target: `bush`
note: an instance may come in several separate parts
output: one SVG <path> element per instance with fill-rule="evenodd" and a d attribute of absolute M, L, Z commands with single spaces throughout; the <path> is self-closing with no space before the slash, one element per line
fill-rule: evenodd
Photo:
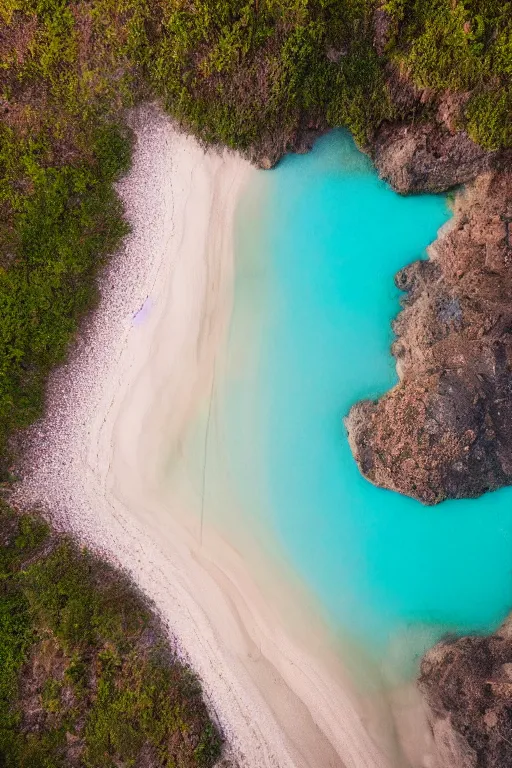
<path fill-rule="evenodd" d="M 493 0 L 465 0 L 459 3 L 448 0 L 436 0 L 426 3 L 421 0 L 388 0 L 385 7 L 394 23 L 388 53 L 411 76 L 418 86 L 436 91 L 469 92 L 470 98 L 465 117 L 465 126 L 475 141 L 490 149 L 512 146 L 512 133 L 510 129 L 512 80 L 512 15 L 509 4 Z"/>
<path fill-rule="evenodd" d="M 509 90 L 497 91 L 489 90 L 474 94 L 468 104 L 466 112 L 468 124 L 468 131 L 474 140 L 487 149 L 492 150 L 512 146 L 512 86 Z"/>
<path fill-rule="evenodd" d="M 75 546 L 70 540 L 51 537 L 46 526 L 35 518 L 17 516 L 3 504 L 0 511 L 0 527 L 4 535 L 4 545 L 0 550 L 2 571 L 0 609 L 0 763 L 8 768 L 46 768 L 70 765 L 69 748 L 80 757 L 79 765 L 101 768 L 135 765 L 141 754 L 152 754 L 156 765 L 179 765 L 185 768 L 206 768 L 214 764 L 220 753 L 220 739 L 205 710 L 198 681 L 191 672 L 174 658 L 143 601 L 124 576 Z"/>
<path fill-rule="evenodd" d="M 47 167 L 42 163 L 40 146 L 16 141 L 9 135 L 7 149 L 14 154 L 19 170 L 17 185 L 27 190 L 25 194 L 8 192 L 3 195 L 4 206 L 10 206 L 11 214 L 4 240 L 9 239 L 16 252 L 4 251 L 3 266 L 0 270 L 0 451 L 5 453 L 7 436 L 15 429 L 27 426 L 41 414 L 45 382 L 50 370 L 63 359 L 70 341 L 76 332 L 79 320 L 95 299 L 95 276 L 104 259 L 119 243 L 127 230 L 121 205 L 112 187 L 112 180 L 127 167 L 130 142 L 111 125 L 97 130 L 92 163 Z M 3 177 L 10 181 L 8 170 Z"/>

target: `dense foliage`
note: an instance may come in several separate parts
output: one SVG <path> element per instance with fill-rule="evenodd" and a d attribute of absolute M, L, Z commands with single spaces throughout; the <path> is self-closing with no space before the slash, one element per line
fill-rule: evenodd
<path fill-rule="evenodd" d="M 15 428 L 29 425 L 40 413 L 45 379 L 51 368 L 63 358 L 70 338 L 76 330 L 78 320 L 94 298 L 94 276 L 97 266 L 119 242 L 126 229 L 122 219 L 122 210 L 112 188 L 112 177 L 127 166 L 126 142 L 112 126 L 106 126 L 96 134 L 93 146 L 94 161 L 80 160 L 73 165 L 46 165 L 45 159 L 46 148 L 41 140 L 21 140 L 9 129 L 4 127 L 0 149 L 0 166 L 4 172 L 3 204 L 10 209 L 10 226 L 3 231 L 4 249 L 0 266 L 0 435 L 6 435 Z"/>
<path fill-rule="evenodd" d="M 56 539 L 36 517 L 18 517 L 3 506 L 0 511 L 0 527 L 3 537 L 0 558 L 0 763 L 7 768 L 53 768 L 79 766 L 103 768 L 141 764 L 168 766 L 212 766 L 219 754 L 220 742 L 202 703 L 199 684 L 190 671 L 170 656 L 144 603 L 122 576 L 64 539 Z"/>
<path fill-rule="evenodd" d="M 123 110 L 143 97 L 157 98 L 182 125 L 206 141 L 222 143 L 271 163 L 306 132 L 344 124 L 363 145 L 383 120 L 411 118 L 404 101 L 395 98 L 397 87 L 418 89 L 416 119 L 431 118 L 448 91 L 459 104 L 456 120 L 487 148 L 512 147 L 512 15 L 510 3 L 497 0 L 220 0 L 0 0 L 0 477 L 8 478 L 10 436 L 40 416 L 47 373 L 63 358 L 81 317 L 94 302 L 96 271 L 128 230 L 112 182 L 129 167 L 130 136 L 124 125 Z M 0 552 L 0 763 L 10 766 L 109 765 L 130 765 L 141 754 L 157 756 L 162 765 L 210 765 L 219 744 L 203 711 L 195 680 L 177 664 L 168 664 L 147 634 L 148 614 L 116 575 L 64 541 L 55 543 L 41 524 L 27 518 L 19 520 L 3 509 L 0 527 L 5 542 Z M 374 12 L 384 8 L 382 42 L 375 46 Z"/>
<path fill-rule="evenodd" d="M 372 3 L 363 0 L 203 0 L 190 3 L 163 3 L 157 31 L 146 60 L 148 77 L 168 109 L 188 126 L 209 141 L 218 141 L 236 148 L 277 144 L 281 152 L 297 130 L 307 124 L 346 125 L 364 142 L 373 126 L 389 113 L 380 63 L 372 45 Z"/>
<path fill-rule="evenodd" d="M 436 93 L 447 91 L 462 95 L 465 105 L 465 114 L 460 127 L 467 127 L 473 138 L 484 146 L 491 149 L 512 145 L 512 8 L 510 3 L 498 0 L 389 0 L 385 5 L 393 21 L 389 50 L 390 55 L 413 79 L 418 86 L 432 89 Z"/>

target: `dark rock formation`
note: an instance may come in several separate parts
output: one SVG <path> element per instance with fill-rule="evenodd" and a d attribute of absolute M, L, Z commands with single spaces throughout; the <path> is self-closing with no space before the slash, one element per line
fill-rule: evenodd
<path fill-rule="evenodd" d="M 329 129 L 327 122 L 322 116 L 315 119 L 307 120 L 298 125 L 293 133 L 283 132 L 269 133 L 255 146 L 251 147 L 245 154 L 246 158 L 257 167 L 264 170 L 272 169 L 287 153 L 305 154 L 311 150 L 316 140 Z"/>
<path fill-rule="evenodd" d="M 377 133 L 373 146 L 373 158 L 380 175 L 392 185 L 399 193 L 424 192 L 440 192 L 469 181 L 491 168 L 496 155 L 483 149 L 472 141 L 464 131 L 453 133 L 434 121 L 415 125 L 383 125 Z M 442 112 L 441 118 L 449 122 L 454 105 L 445 101 L 440 107 Z M 424 94 L 419 98 L 428 99 L 428 95 Z"/>
<path fill-rule="evenodd" d="M 419 687 L 428 706 L 430 722 L 438 753 L 439 768 L 507 768 L 512 765 L 512 625 L 509 619 L 497 633 L 488 637 L 466 637 L 444 641 L 429 651 L 422 660 L 419 682 Z"/>
<path fill-rule="evenodd" d="M 481 176 L 456 198 L 454 218 L 429 249 L 430 261 L 417 261 L 397 274 L 397 286 L 405 291 L 402 311 L 394 323 L 397 339 L 392 346 L 401 382 L 377 402 L 364 401 L 353 406 L 346 420 L 351 447 L 362 472 L 373 483 L 414 497 L 427 504 L 434 504 L 447 498 L 474 497 L 512 481 L 512 172 L 496 171 Z M 403 178 L 415 179 L 414 172 Z"/>

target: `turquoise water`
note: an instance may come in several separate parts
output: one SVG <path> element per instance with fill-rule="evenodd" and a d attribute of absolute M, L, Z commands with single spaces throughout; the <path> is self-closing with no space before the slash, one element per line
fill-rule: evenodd
<path fill-rule="evenodd" d="M 410 499 L 374 487 L 361 477 L 350 453 L 342 418 L 357 399 L 379 396 L 397 380 L 389 349 L 392 338 L 390 323 L 400 307 L 392 276 L 401 266 L 421 256 L 450 214 L 444 198 L 435 196 L 400 197 L 378 179 L 369 162 L 344 132 L 334 132 L 318 141 L 310 155 L 287 157 L 274 171 L 259 174 L 240 206 L 236 251 L 239 264 L 227 367 L 227 412 L 223 448 L 241 501 L 277 541 L 282 553 L 314 595 L 335 632 L 354 639 L 382 658 L 397 656 L 406 665 L 449 628 L 458 631 L 494 629 L 512 604 L 512 493 L 507 490 L 473 501 L 450 502 L 429 509 Z"/>

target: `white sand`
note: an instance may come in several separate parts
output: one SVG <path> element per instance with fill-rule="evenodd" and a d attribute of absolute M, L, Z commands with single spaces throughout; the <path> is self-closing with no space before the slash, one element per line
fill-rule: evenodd
<path fill-rule="evenodd" d="M 124 249 L 113 259 L 102 281 L 100 306 L 79 340 L 71 361 L 52 377 L 48 416 L 32 431 L 32 441 L 17 498 L 22 505 L 38 504 L 50 514 L 54 522 L 126 568 L 162 614 L 178 647 L 201 678 L 208 701 L 241 765 L 251 768 L 332 768 L 343 765 L 347 768 L 397 768 L 401 763 L 389 740 L 386 759 L 365 729 L 354 703 L 332 668 L 307 650 L 281 621 L 276 608 L 263 599 L 240 556 L 212 530 L 197 538 L 180 522 L 179 495 L 170 503 L 161 492 L 162 462 L 173 444 L 179 453 L 180 438 L 197 402 L 209 392 L 215 355 L 227 326 L 231 300 L 233 263 L 232 235 L 234 208 L 238 193 L 252 171 L 244 161 L 229 154 L 205 153 L 194 140 L 176 133 L 165 118 L 153 108 L 145 108 L 133 119 L 138 137 L 132 171 L 119 186 L 133 230 Z"/>

